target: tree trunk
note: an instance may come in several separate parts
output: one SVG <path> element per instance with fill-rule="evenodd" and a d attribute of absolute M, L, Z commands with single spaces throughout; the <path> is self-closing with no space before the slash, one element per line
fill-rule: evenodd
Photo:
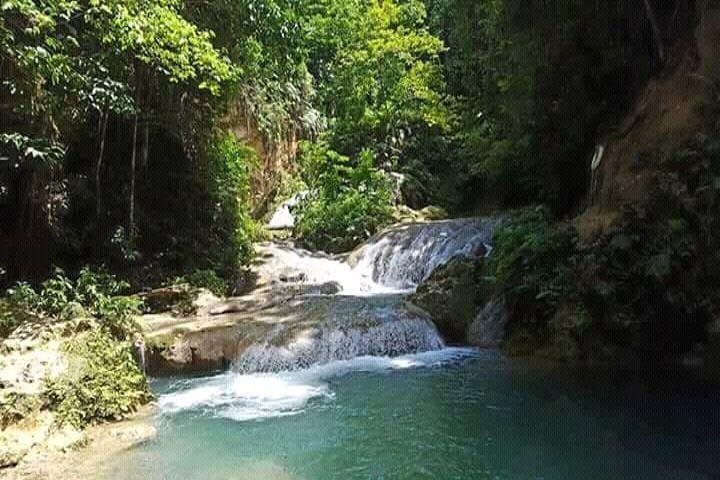
<path fill-rule="evenodd" d="M 96 223 L 98 247 L 100 252 L 102 240 L 102 196 L 101 173 L 105 148 L 108 118 L 109 115 L 107 110 L 101 114 L 100 131 L 100 143 L 98 157 L 96 164 L 95 173 L 96 212 Z"/>
<path fill-rule="evenodd" d="M 143 137 L 140 163 L 143 174 L 146 174 L 148 167 L 149 145 L 149 123 L 146 116 L 146 121 L 143 127 Z"/>
<path fill-rule="evenodd" d="M 129 208 L 128 231 L 129 238 L 131 245 L 134 244 L 135 236 L 135 177 L 137 150 L 138 117 L 137 111 L 135 114 L 133 132 L 131 161 L 130 171 L 131 175 L 130 180 Z"/>
<path fill-rule="evenodd" d="M 665 49 L 660 28 L 656 17 L 652 7 L 649 0 L 644 0 L 645 7 L 647 16 L 651 26 L 659 57 L 661 64 L 665 64 Z"/>

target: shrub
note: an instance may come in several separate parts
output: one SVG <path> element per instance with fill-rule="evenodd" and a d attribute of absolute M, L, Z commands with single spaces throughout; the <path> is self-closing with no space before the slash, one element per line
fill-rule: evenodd
<path fill-rule="evenodd" d="M 64 347 L 68 355 L 69 363 L 66 371 L 61 377 L 47 381 L 45 391 L 49 404 L 56 412 L 59 424 L 68 424 L 81 429 L 91 423 L 104 420 L 118 420 L 135 411 L 142 405 L 149 401 L 151 397 L 146 379 L 134 360 L 132 346 L 128 341 L 118 342 L 102 329 L 93 329 L 67 342 Z"/>
<path fill-rule="evenodd" d="M 207 180 L 215 210 L 209 230 L 210 237 L 217 245 L 211 245 L 216 251 L 210 253 L 210 262 L 218 266 L 229 277 L 239 266 L 249 262 L 253 254 L 253 241 L 260 237 L 259 227 L 253 219 L 250 210 L 251 201 L 250 176 L 252 169 L 256 167 L 258 161 L 255 151 L 247 145 L 238 141 L 230 134 L 223 135 L 215 134 L 207 148 L 208 162 Z"/>
<path fill-rule="evenodd" d="M 23 318 L 19 312 L 12 308 L 6 300 L 0 300 L 0 338 L 4 338 L 12 332 L 21 323 Z"/>
<path fill-rule="evenodd" d="M 39 296 L 28 283 L 20 282 L 13 288 L 7 290 L 5 299 L 0 299 L 0 338 L 6 337 L 13 332 L 16 328 L 35 314 L 33 308 L 39 301 Z"/>
<path fill-rule="evenodd" d="M 135 317 L 140 311 L 141 301 L 134 297 L 119 296 L 118 294 L 128 288 L 128 284 L 111 275 L 101 272 L 96 272 L 86 267 L 82 269 L 75 282 L 60 273 L 43 283 L 39 294 L 28 283 L 20 283 L 8 291 L 6 320 L 11 315 L 16 319 L 28 314 L 38 315 L 60 320 L 68 320 L 80 316 L 88 315 L 96 318 L 99 325 L 116 338 L 126 338 L 137 330 Z M 11 323 L 8 319 L 2 323 Z"/>
<path fill-rule="evenodd" d="M 39 304 L 39 297 L 30 284 L 25 282 L 19 282 L 12 288 L 7 291 L 7 304 L 9 307 L 27 310 L 34 310 L 35 306 Z"/>
<path fill-rule="evenodd" d="M 368 238 L 391 221 L 392 209 L 392 195 L 390 185 L 383 173 L 375 167 L 372 155 L 364 151 L 355 162 L 331 150 L 323 143 L 312 144 L 306 143 L 302 147 L 301 164 L 306 181 L 312 193 L 298 206 L 299 213 L 295 229 L 296 236 L 311 246 L 333 252 L 337 252 L 349 250 Z"/>
<path fill-rule="evenodd" d="M 141 312 L 141 300 L 136 297 L 128 296 L 111 297 L 103 296 L 92 306 L 91 312 L 97 319 L 101 327 L 115 338 L 120 339 L 128 338 L 134 333 L 138 331 L 138 327 L 136 316 Z"/>
<path fill-rule="evenodd" d="M 213 270 L 206 269 L 204 270 L 195 270 L 189 274 L 176 278 L 172 283 L 175 285 L 187 284 L 195 288 L 205 288 L 217 296 L 221 297 L 228 296 L 229 290 L 227 283 Z"/>
<path fill-rule="evenodd" d="M 577 293 L 572 277 L 572 271 L 568 261 L 577 251 L 577 235 L 573 228 L 554 226 L 549 211 L 543 207 L 537 207 L 516 212 L 509 224 L 495 234 L 492 262 L 492 269 L 497 281 L 513 294 L 531 294 L 540 303 L 552 306 L 562 299 Z"/>

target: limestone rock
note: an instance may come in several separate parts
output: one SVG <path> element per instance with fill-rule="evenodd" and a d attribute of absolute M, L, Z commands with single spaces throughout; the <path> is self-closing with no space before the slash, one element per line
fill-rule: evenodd
<path fill-rule="evenodd" d="M 2 445 L 0 448 L 0 469 L 16 466 L 22 459 L 26 455 L 26 450 L 15 448 L 9 445 Z"/>
<path fill-rule="evenodd" d="M 489 299 L 493 289 L 489 282 L 484 277 L 485 263 L 483 259 L 476 260 L 463 258 L 457 258 L 436 269 L 427 280 L 420 284 L 411 301 L 429 313 L 441 334 L 449 341 L 455 343 L 469 343 L 468 329 L 475 319 L 479 307 L 483 305 Z"/>
<path fill-rule="evenodd" d="M 495 348 L 499 346 L 504 337 L 504 330 L 508 320 L 507 306 L 504 297 L 500 296 L 492 299 L 481 309 L 473 320 L 468 329 L 467 340 L 471 345 L 483 348 Z"/>

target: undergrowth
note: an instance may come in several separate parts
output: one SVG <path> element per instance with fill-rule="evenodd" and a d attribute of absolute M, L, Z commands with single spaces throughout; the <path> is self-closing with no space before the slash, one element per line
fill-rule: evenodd
<path fill-rule="evenodd" d="M 120 339 L 127 338 L 137 331 L 138 327 L 135 316 L 140 312 L 141 301 L 136 297 L 120 295 L 130 286 L 112 275 L 92 270 L 86 267 L 81 270 L 77 278 L 73 280 L 61 273 L 57 274 L 43 283 L 37 292 L 30 284 L 22 282 L 7 291 L 4 319 L 12 318 L 15 326 L 29 315 L 60 321 L 65 321 L 88 317 L 94 318 L 100 327 L 114 337 Z M 13 322 L 3 320 L 3 324 Z"/>
<path fill-rule="evenodd" d="M 112 337 L 103 329 L 95 328 L 67 341 L 64 348 L 68 364 L 67 370 L 60 377 L 47 380 L 45 390 L 49 406 L 56 412 L 58 423 L 81 428 L 99 421 L 118 420 L 134 412 L 142 405 L 150 400 L 151 396 L 145 376 L 134 360 L 132 344 L 128 341 L 118 341 Z"/>

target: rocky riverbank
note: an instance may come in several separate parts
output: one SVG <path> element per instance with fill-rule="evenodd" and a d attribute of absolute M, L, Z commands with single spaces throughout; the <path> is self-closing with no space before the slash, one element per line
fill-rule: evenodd
<path fill-rule="evenodd" d="M 106 471 L 111 468 L 107 463 L 108 459 L 153 438 L 156 432 L 152 422 L 153 407 L 149 406 L 121 422 L 107 423 L 92 426 L 82 431 L 68 428 L 58 430 L 53 427 L 51 415 L 46 414 L 34 421 L 35 428 L 29 430 L 17 427 L 24 430 L 23 437 L 33 436 L 31 444 L 12 468 L 0 469 L 0 480 L 53 480 L 62 478 L 73 479 L 98 479 L 112 472 Z"/>
<path fill-rule="evenodd" d="M 77 401 L 78 397 L 63 396 L 60 401 L 54 389 L 61 385 L 72 385 L 71 378 L 81 378 L 83 392 L 75 392 L 93 404 L 94 409 L 107 408 L 114 395 L 125 396 L 120 401 L 129 406 L 126 411 L 117 410 L 115 418 L 125 418 L 133 410 L 124 390 L 105 390 L 101 393 L 106 399 L 100 403 L 94 395 L 101 389 L 112 389 L 122 372 L 112 372 L 93 362 L 91 358 L 82 356 L 70 346 L 79 343 L 90 346 L 93 341 L 86 330 L 76 330 L 74 322 L 56 322 L 38 318 L 35 322 L 21 326 L 0 344 L 0 478 L 19 479 L 93 478 L 92 470 L 101 456 L 130 446 L 151 436 L 152 427 L 145 421 L 148 409 L 128 423 L 95 425 L 85 428 L 85 424 L 73 421 L 81 411 L 86 411 L 87 405 L 63 403 Z M 86 368 L 98 368 L 100 375 L 109 375 L 106 380 L 101 380 L 105 387 L 97 384 L 92 376 L 85 376 Z M 114 352 L 105 351 L 110 359 Z M 85 476 L 73 473 L 85 471 Z M 83 450 L 82 456 L 74 453 Z M 144 395 L 141 388 L 137 393 Z"/>

